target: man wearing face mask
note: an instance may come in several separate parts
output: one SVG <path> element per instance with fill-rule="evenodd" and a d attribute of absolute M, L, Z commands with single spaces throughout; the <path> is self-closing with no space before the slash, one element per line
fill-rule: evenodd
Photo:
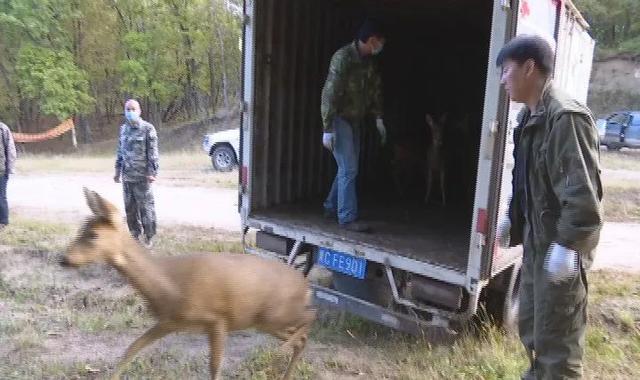
<path fill-rule="evenodd" d="M 376 117 L 376 127 L 380 135 L 382 144 L 386 143 L 386 132 L 382 118 L 383 106 L 381 78 L 374 57 L 382 51 L 385 42 L 385 38 L 380 24 L 374 20 L 370 19 L 365 21 L 359 30 L 357 39 L 337 51 L 332 57 L 327 78 L 322 91 L 321 112 L 324 131 L 322 140 L 323 146 L 332 152 L 338 167 L 337 173 L 328 196 L 324 204 L 324 215 L 329 218 L 337 218 L 341 227 L 354 232 L 366 232 L 370 228 L 365 224 L 358 221 L 358 210 L 356 190 L 356 180 L 358 172 L 361 128 L 366 115 L 370 114 Z"/>
<path fill-rule="evenodd" d="M 156 179 L 159 166 L 158 140 L 156 131 L 153 125 L 141 119 L 141 111 L 139 103 L 135 100 L 130 99 L 125 102 L 125 123 L 120 128 L 116 159 L 114 180 L 116 183 L 123 182 L 123 193 L 128 227 L 133 237 L 137 239 L 141 237 L 142 230 L 144 230 L 144 237 L 143 244 L 149 249 L 152 245 L 152 239 L 156 232 L 156 223 L 155 204 L 151 186 Z"/>

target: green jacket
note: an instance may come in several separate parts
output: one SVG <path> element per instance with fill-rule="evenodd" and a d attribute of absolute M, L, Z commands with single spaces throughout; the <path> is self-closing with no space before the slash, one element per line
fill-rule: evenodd
<path fill-rule="evenodd" d="M 382 116 L 383 104 L 381 80 L 375 60 L 371 57 L 361 57 L 356 46 L 356 42 L 352 42 L 335 52 L 330 63 L 329 72 L 322 91 L 321 102 L 321 114 L 323 122 L 324 132 L 332 131 L 332 124 L 335 117 L 341 117 L 353 125 L 359 125 L 368 112 L 376 116 Z"/>
<path fill-rule="evenodd" d="M 514 134 L 516 164 L 514 170 L 513 194 L 510 206 L 512 246 L 523 242 L 526 249 L 531 249 L 537 254 L 545 254 L 552 241 L 580 252 L 584 267 L 588 268 L 592 264 L 594 251 L 598 243 L 603 217 L 601 202 L 603 194 L 600 176 L 599 157 L 599 137 L 589 109 L 549 85 L 545 90 L 537 110 L 532 114 L 526 106 L 519 116 L 520 122 Z"/>

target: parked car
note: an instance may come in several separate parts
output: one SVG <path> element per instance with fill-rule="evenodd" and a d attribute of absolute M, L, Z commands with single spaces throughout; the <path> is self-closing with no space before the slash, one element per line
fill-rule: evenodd
<path fill-rule="evenodd" d="M 215 170 L 225 172 L 230 171 L 237 166 L 238 162 L 240 138 L 240 132 L 237 128 L 205 135 L 202 144 L 204 150 L 211 158 L 212 165 Z"/>
<path fill-rule="evenodd" d="M 620 111 L 607 116 L 604 136 L 602 138 L 602 145 L 604 145 L 610 150 L 618 150 L 624 147 L 640 149 L 640 111 Z"/>

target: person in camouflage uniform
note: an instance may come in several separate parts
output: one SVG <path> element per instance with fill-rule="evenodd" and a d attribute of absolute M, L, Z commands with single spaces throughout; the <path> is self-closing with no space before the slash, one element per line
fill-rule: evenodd
<path fill-rule="evenodd" d="M 14 173 L 16 157 L 16 149 L 11 130 L 4 123 L 0 122 L 0 230 L 7 226 L 9 222 L 9 210 L 7 198 L 7 186 L 10 174 Z"/>
<path fill-rule="evenodd" d="M 141 111 L 139 103 L 135 100 L 131 99 L 125 103 L 125 116 L 126 122 L 120 128 L 115 167 L 114 181 L 118 183 L 122 180 L 125 207 L 127 218 L 128 227 L 133 237 L 138 239 L 142 233 L 141 226 L 144 231 L 144 245 L 150 248 L 153 237 L 156 233 L 156 224 L 155 203 L 151 185 L 156 179 L 159 166 L 158 140 L 156 131 L 153 125 L 145 121 L 140 117 Z"/>
<path fill-rule="evenodd" d="M 507 43 L 498 55 L 497 65 L 502 67 L 502 82 L 511 100 L 526 104 L 518 118 L 519 124 L 514 133 L 515 147 L 514 151 L 513 194 L 510 202 L 508 223 L 498 231 L 501 246 L 513 246 L 523 243 L 524 252 L 520 283 L 519 334 L 530 360 L 530 367 L 523 379 L 577 379 L 582 377 L 582 361 L 587 312 L 587 271 L 593 260 L 594 251 L 598 243 L 603 219 L 601 203 L 602 195 L 599 162 L 599 138 L 590 110 L 555 88 L 550 80 L 555 55 L 546 40 L 536 36 L 520 36 Z"/>
<path fill-rule="evenodd" d="M 360 28 L 357 39 L 335 52 L 331 60 L 328 75 L 322 91 L 321 102 L 321 113 L 324 131 L 323 136 L 323 145 L 332 152 L 338 167 L 337 173 L 328 196 L 324 202 L 325 216 L 331 218 L 337 215 L 339 224 L 345 229 L 358 232 L 368 231 L 368 226 L 358 221 L 358 210 L 356 190 L 356 180 L 358 172 L 360 143 L 360 129 L 367 113 L 376 116 L 376 124 L 384 145 L 386 138 L 386 131 L 382 120 L 383 108 L 381 79 L 373 57 L 381 52 L 385 42 L 384 35 L 379 24 L 373 20 L 366 20 Z"/>

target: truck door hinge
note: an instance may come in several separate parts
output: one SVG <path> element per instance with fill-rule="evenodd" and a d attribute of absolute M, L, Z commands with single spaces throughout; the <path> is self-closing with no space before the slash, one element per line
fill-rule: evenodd
<path fill-rule="evenodd" d="M 482 233 L 478 232 L 476 235 L 476 244 L 478 248 L 482 249 L 486 244 L 486 235 Z"/>
<path fill-rule="evenodd" d="M 498 132 L 500 127 L 500 123 L 497 121 L 492 121 L 491 124 L 490 131 L 492 135 L 494 135 Z"/>
<path fill-rule="evenodd" d="M 501 5 L 504 11 L 512 9 L 511 8 L 511 0 L 501 0 Z"/>

